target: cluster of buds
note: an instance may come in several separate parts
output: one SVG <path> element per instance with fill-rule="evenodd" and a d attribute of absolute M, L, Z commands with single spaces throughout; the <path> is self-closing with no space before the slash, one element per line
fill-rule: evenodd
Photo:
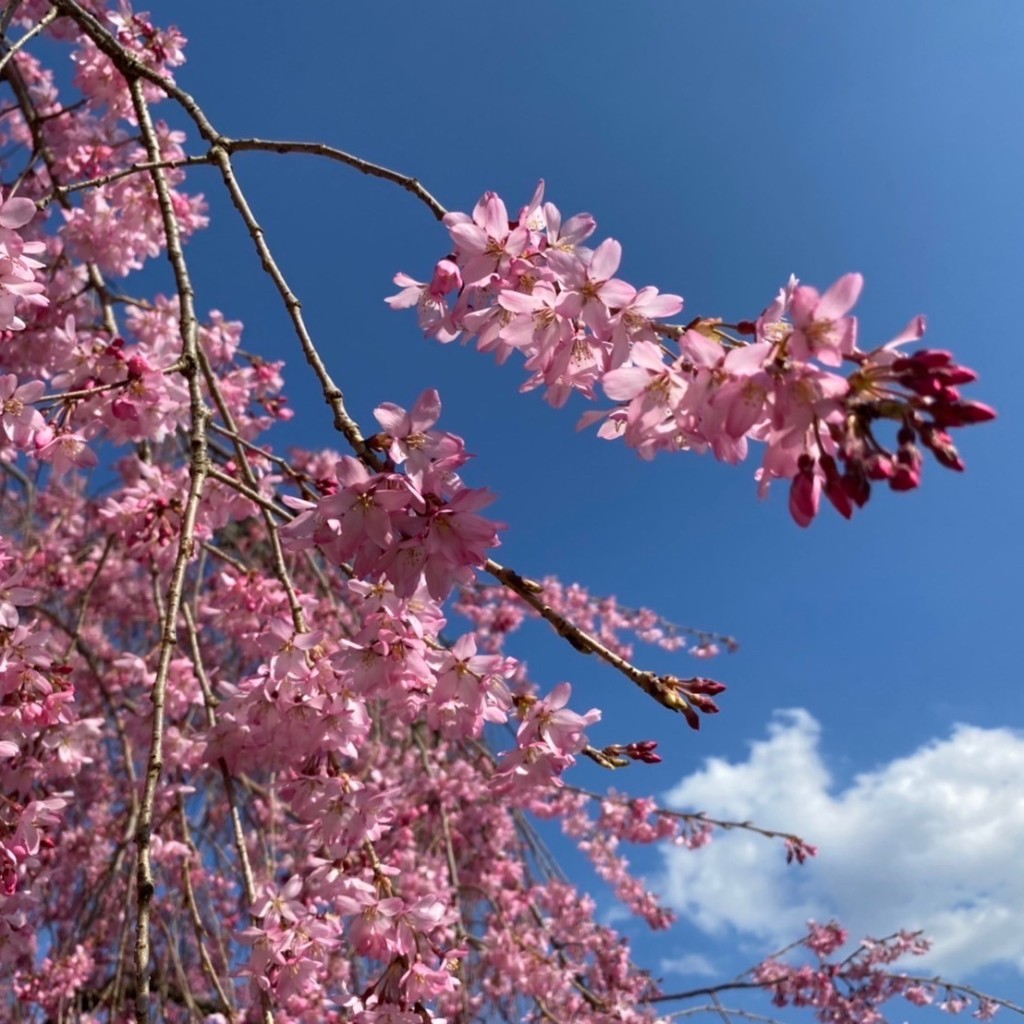
<path fill-rule="evenodd" d="M 590 757 L 603 767 L 610 768 L 617 768 L 626 767 L 632 760 L 648 764 L 660 763 L 662 759 L 656 752 L 657 741 L 646 740 L 625 744 L 609 744 L 599 750 L 590 748 L 586 751 Z"/>
<path fill-rule="evenodd" d="M 966 468 L 947 430 L 995 419 L 995 410 L 980 402 L 963 400 L 958 387 L 978 379 L 976 372 L 955 362 L 950 351 L 923 349 L 910 355 L 896 356 L 889 345 L 864 357 L 861 367 L 850 379 L 852 400 L 842 424 L 831 425 L 831 439 L 844 466 L 841 471 L 833 455 L 824 452 L 815 458 L 805 453 L 798 462 L 798 472 L 791 484 L 790 510 L 797 522 L 810 521 L 816 511 L 819 485 L 833 506 L 846 518 L 869 500 L 872 482 L 886 482 L 896 492 L 914 490 L 920 483 L 923 460 L 920 445 L 928 449 L 940 465 L 959 472 Z M 888 450 L 879 440 L 872 425 L 882 419 L 899 421 L 895 451 Z"/>
<path fill-rule="evenodd" d="M 640 673 L 636 680 L 643 689 L 665 707 L 682 714 L 691 728 L 697 731 L 700 727 L 699 712 L 706 714 L 717 714 L 720 709 L 713 698 L 726 689 L 725 684 L 705 677 L 693 677 L 685 679 L 669 675 L 657 676 L 652 673 Z"/>

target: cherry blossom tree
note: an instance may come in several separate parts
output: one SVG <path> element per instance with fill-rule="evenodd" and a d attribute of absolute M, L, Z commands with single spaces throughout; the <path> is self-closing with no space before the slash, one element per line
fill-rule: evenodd
<path fill-rule="evenodd" d="M 187 40 L 121 1 L 9 0 L 0 16 L 3 166 L 0 212 L 0 445 L 4 480 L 0 545 L 0 969 L 4 1018 L 18 1021 L 407 1022 L 436 1020 L 659 1021 L 685 1007 L 727 1014 L 730 991 L 757 988 L 774 1006 L 807 1005 L 821 1020 L 873 1024 L 894 997 L 988 1017 L 1005 1002 L 962 985 L 898 972 L 896 958 L 925 951 L 927 939 L 909 932 L 867 941 L 843 958 L 846 933 L 827 923 L 734 980 L 692 992 L 665 992 L 596 913 L 597 903 L 551 864 L 537 830 L 551 821 L 587 856 L 613 896 L 654 930 L 673 916 L 630 870 L 623 847 L 665 841 L 696 849 L 722 828 L 749 828 L 798 867 L 816 851 L 800 837 L 579 786 L 570 770 L 581 756 L 609 770 L 658 762 L 655 743 L 633 736 L 596 748 L 587 733 L 601 715 L 564 682 L 547 691 L 505 647 L 527 616 L 543 619 L 576 651 L 603 660 L 655 703 L 696 730 L 726 687 L 703 674 L 656 674 L 635 661 L 635 640 L 703 658 L 735 644 L 552 578 L 532 579 L 494 559 L 502 528 L 487 515 L 492 492 L 466 483 L 467 442 L 445 429 L 441 394 L 427 388 L 409 409 L 383 402 L 372 425 L 356 423 L 235 170 L 241 153 L 312 154 L 405 188 L 438 223 L 438 261 L 415 278 L 399 271 L 390 307 L 413 310 L 425 334 L 524 364 L 526 384 L 559 408 L 575 393 L 598 404 L 578 424 L 650 458 L 697 452 L 734 464 L 757 452 L 759 488 L 787 487 L 792 518 L 806 528 L 826 505 L 847 519 L 879 493 L 917 488 L 926 458 L 961 471 L 951 431 L 992 418 L 992 409 L 960 392 L 975 376 L 944 349 L 925 347 L 920 315 L 890 339 L 864 340 L 853 312 L 864 281 L 854 272 L 821 289 L 792 278 L 739 318 L 682 314 L 683 298 L 618 278 L 623 249 L 586 212 L 564 217 L 539 184 L 518 210 L 486 191 L 471 213 L 449 212 L 415 179 L 324 144 L 231 137 L 175 81 Z M 216 172 L 295 331 L 284 357 L 317 380 L 328 414 L 308 427 L 335 447 L 279 452 L 273 428 L 290 417 L 281 367 L 242 348 L 242 323 L 200 307 L 185 243 L 207 225 L 207 205 L 186 174 L 200 164 Z M 166 266 L 165 292 L 133 294 L 144 265 Z M 188 132 L 173 130 L 154 113 L 169 106 L 188 119 Z"/>

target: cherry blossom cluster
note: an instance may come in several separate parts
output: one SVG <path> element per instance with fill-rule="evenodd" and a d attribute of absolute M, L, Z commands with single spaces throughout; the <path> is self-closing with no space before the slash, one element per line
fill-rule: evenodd
<path fill-rule="evenodd" d="M 35 204 L 29 199 L 22 197 L 3 197 L 0 192 L 0 331 L 23 331 L 26 323 L 16 312 L 27 306 L 45 307 L 48 303 L 44 287 L 35 274 L 45 265 L 32 257 L 44 252 L 45 246 L 39 241 L 25 241 L 18 231 L 30 222 L 36 214 Z"/>
<path fill-rule="evenodd" d="M 813 962 L 791 963 L 772 956 L 750 972 L 754 980 L 771 989 L 776 1007 L 796 1006 L 813 1008 L 817 1018 L 825 1024 L 848 1024 L 855 1021 L 884 1020 L 879 1008 L 885 1003 L 899 997 L 916 1006 L 935 1004 L 949 1013 L 958 1013 L 974 1004 L 973 1016 L 980 1020 L 990 1020 L 1000 1007 L 998 1001 L 937 979 L 931 980 L 894 972 L 891 965 L 908 956 L 924 956 L 931 946 L 919 933 L 899 932 L 882 939 L 866 939 L 852 952 L 841 958 L 835 956 L 847 945 L 848 933 L 834 921 L 824 925 L 810 921 L 808 934 L 800 944 L 801 950 L 811 954 Z"/>
<path fill-rule="evenodd" d="M 375 416 L 388 433 L 378 440 L 393 467 L 405 466 L 405 472 L 372 472 L 354 456 L 342 456 L 335 468 L 335 481 L 328 485 L 330 492 L 315 503 L 293 498 L 288 504 L 303 511 L 283 532 L 295 551 L 314 544 L 330 562 L 341 567 L 351 561 L 354 574 L 362 579 L 383 574 L 402 598 L 411 596 L 424 578 L 429 592 L 437 600 L 444 600 L 455 585 L 470 582 L 473 568 L 485 564 L 488 549 L 498 544 L 497 526 L 476 513 L 495 499 L 487 490 L 466 488 L 457 473 L 468 459 L 463 441 L 454 435 L 430 430 L 440 413 L 440 397 L 434 389 L 423 393 L 410 413 L 392 404 L 377 407 Z"/>
<path fill-rule="evenodd" d="M 550 799 L 535 802 L 530 808 L 540 818 L 559 818 L 563 832 L 575 840 L 579 849 L 591 862 L 597 874 L 610 885 L 621 902 L 653 929 L 669 928 L 676 918 L 630 869 L 630 862 L 620 848 L 623 844 L 642 845 L 666 843 L 692 850 L 699 849 L 711 843 L 716 829 L 745 829 L 770 839 L 782 839 L 788 863 L 801 863 L 817 854 L 817 849 L 799 836 L 766 830 L 747 822 L 729 822 L 710 819 L 705 814 L 675 811 L 658 805 L 653 799 L 633 797 L 610 790 L 603 794 L 568 785 Z M 647 749 L 635 759 L 644 760 L 651 753 Z"/>
<path fill-rule="evenodd" d="M 817 513 L 822 493 L 845 518 L 869 500 L 872 481 L 885 481 L 893 491 L 911 490 L 919 484 L 922 461 L 918 441 L 946 468 L 964 469 L 948 430 L 993 418 L 990 407 L 961 398 L 958 387 L 977 377 L 945 351 L 924 349 L 906 357 L 899 347 L 924 336 L 924 317 L 916 317 L 896 339 L 867 352 L 858 347 L 858 320 L 850 314 L 864 285 L 860 274 L 846 274 L 823 293 L 793 277 L 759 316 L 730 325 L 717 318 L 697 318 L 682 326 L 665 322 L 683 309 L 683 298 L 648 286 L 638 289 L 616 276 L 623 256 L 620 242 L 608 238 L 592 249 L 582 244 L 597 230 L 593 216 L 581 213 L 564 221 L 558 208 L 544 200 L 544 182 L 513 222 L 500 196 L 488 191 L 470 214 L 450 213 L 444 218 L 454 251 L 437 263 L 430 282 L 418 282 L 402 272 L 394 278 L 402 290 L 386 301 L 395 309 L 415 307 L 424 333 L 444 343 L 476 337 L 479 351 L 493 352 L 500 363 L 519 351 L 530 374 L 522 390 L 545 386 L 548 403 L 561 407 L 573 391 L 596 400 L 599 387 L 616 406 L 584 415 L 580 427 L 600 423 L 599 437 L 621 438 L 647 460 L 660 451 L 709 451 L 729 464 L 745 460 L 752 439 L 765 445 L 758 476 L 762 497 L 774 479 L 790 480 L 790 513 L 799 525 L 808 526 Z M 897 425 L 896 450 L 887 448 L 875 425 L 886 420 Z"/>
<path fill-rule="evenodd" d="M 45 858 L 45 848 L 54 846 L 54 827 L 60 824 L 60 813 L 69 801 L 70 793 L 64 788 L 83 764 L 90 762 L 103 719 L 78 716 L 73 709 L 75 695 L 71 666 L 59 657 L 48 631 L 30 617 L 23 623 L 21 609 L 35 605 L 42 598 L 40 591 L 25 584 L 38 582 L 37 568 L 27 564 L 0 540 L 0 777 L 5 782 L 0 807 L 0 945 L 16 932 L 38 898 L 33 882 Z M 52 787 L 48 792 L 39 791 L 37 774 L 48 773 Z"/>

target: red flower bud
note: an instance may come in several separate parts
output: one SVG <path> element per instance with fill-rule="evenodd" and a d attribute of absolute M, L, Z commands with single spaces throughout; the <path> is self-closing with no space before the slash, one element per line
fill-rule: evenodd
<path fill-rule="evenodd" d="M 950 436 L 943 430 L 928 425 L 921 431 L 921 440 L 932 452 L 938 462 L 945 467 L 958 471 L 963 471 L 965 466 Z"/>
<path fill-rule="evenodd" d="M 977 402 L 958 402 L 954 404 L 936 406 L 932 411 L 935 422 L 939 427 L 955 427 L 989 421 L 997 416 L 995 410 L 983 403 Z"/>
<path fill-rule="evenodd" d="M 865 470 L 869 479 L 874 480 L 886 480 L 890 479 L 894 471 L 892 460 L 886 455 L 877 454 L 870 457 L 865 464 Z"/>
<path fill-rule="evenodd" d="M 850 499 L 859 507 L 863 507 L 870 498 L 871 486 L 862 463 L 858 462 L 849 462 L 846 467 L 842 480 L 843 487 Z"/>
<path fill-rule="evenodd" d="M 912 490 L 919 486 L 921 473 L 918 466 L 900 463 L 895 466 L 892 476 L 888 479 L 891 490 L 900 492 Z"/>
<path fill-rule="evenodd" d="M 825 473 L 825 483 L 824 488 L 826 495 L 835 508 L 843 517 L 848 519 L 852 517 L 853 508 L 851 500 L 845 489 L 834 458 L 830 455 L 826 454 L 821 456 L 820 463 Z"/>
<path fill-rule="evenodd" d="M 817 513 L 820 497 L 820 485 L 812 470 L 801 465 L 801 469 L 793 479 L 790 491 L 789 510 L 792 517 L 797 524 L 802 527 L 808 527 Z M 801 456 L 801 463 L 806 459 L 810 461 L 808 456 Z"/>

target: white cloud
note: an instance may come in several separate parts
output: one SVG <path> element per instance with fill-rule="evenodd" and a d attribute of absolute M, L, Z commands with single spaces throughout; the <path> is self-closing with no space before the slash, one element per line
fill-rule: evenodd
<path fill-rule="evenodd" d="M 802 867 L 787 866 L 782 852 L 765 839 L 740 831 L 716 834 L 714 843 L 699 851 L 668 850 L 661 888 L 669 902 L 710 935 L 735 929 L 774 948 L 800 935 L 807 919 L 838 918 L 854 937 L 887 934 L 900 928 L 923 929 L 935 942 L 926 967 L 960 975 L 988 964 L 1009 963 L 1024 971 L 1024 931 L 1019 920 L 1024 901 L 1024 738 L 1010 730 L 957 725 L 948 739 L 935 740 L 908 755 L 859 775 L 844 789 L 836 793 L 819 749 L 821 727 L 805 710 L 779 712 L 767 739 L 753 743 L 748 759 L 738 764 L 710 758 L 702 770 L 684 778 L 666 797 L 670 806 L 793 832 L 820 847 L 820 854 Z"/>
<path fill-rule="evenodd" d="M 690 953 L 677 958 L 663 958 L 659 963 L 660 971 L 665 974 L 677 974 L 689 977 L 721 978 L 723 972 L 715 966 L 709 958 L 701 954 Z"/>

